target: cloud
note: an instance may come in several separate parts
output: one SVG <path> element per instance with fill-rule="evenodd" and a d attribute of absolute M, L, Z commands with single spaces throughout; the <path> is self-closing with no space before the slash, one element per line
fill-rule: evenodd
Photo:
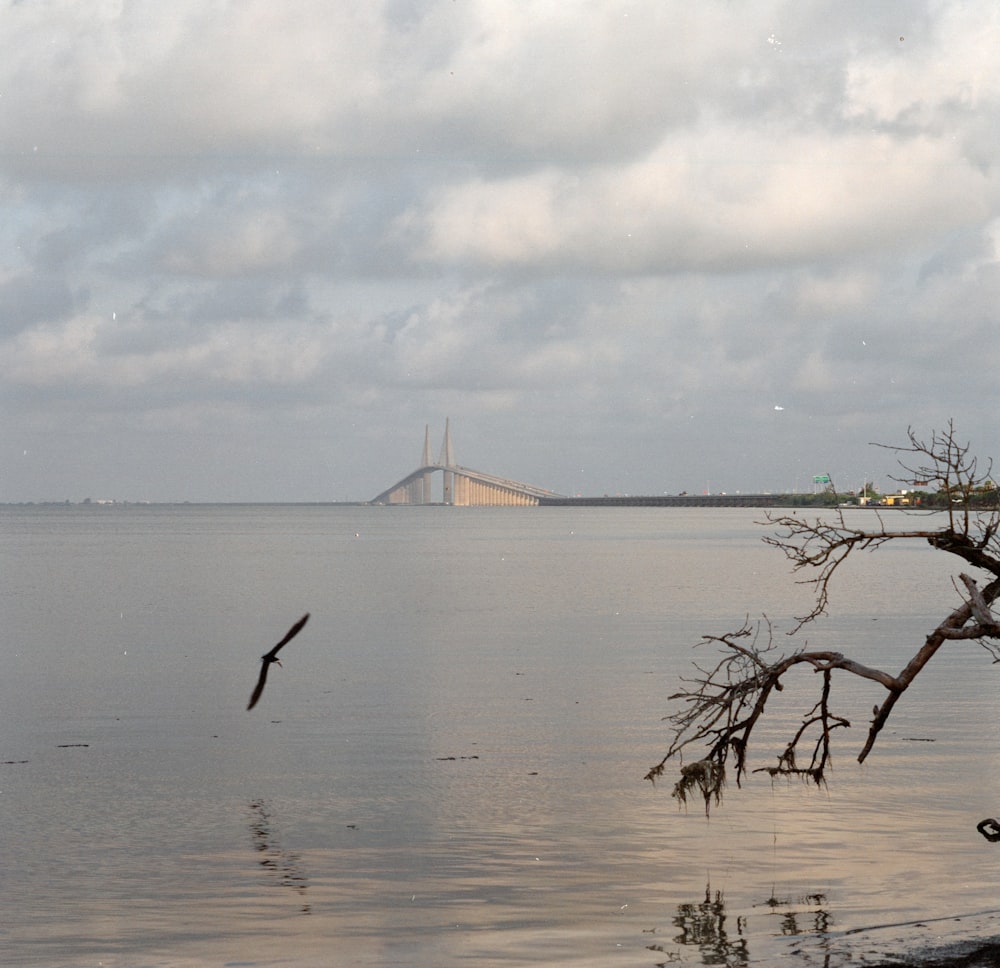
<path fill-rule="evenodd" d="M 988 215 L 998 196 L 997 181 L 965 165 L 950 146 L 924 139 L 894 141 L 885 136 L 859 135 L 835 139 L 785 136 L 777 151 L 772 137 L 733 126 L 725 134 L 696 132 L 658 147 L 652 155 L 628 165 L 581 172 L 546 170 L 490 183 L 480 178 L 441 190 L 425 211 L 403 215 L 400 229 L 413 235 L 416 258 L 435 263 L 470 263 L 496 267 L 588 268 L 623 273 L 671 272 L 681 270 L 728 270 L 857 256 L 860 249 L 906 248 L 930 221 L 942 232 Z"/>
<path fill-rule="evenodd" d="M 957 121 L 971 122 L 977 128 L 982 114 L 1000 101 L 1000 82 L 991 66 L 990 47 L 1000 40 L 1000 13 L 984 3 L 941 7 L 923 22 L 923 29 L 914 35 L 900 37 L 898 47 L 892 52 L 883 48 L 867 51 L 847 63 L 846 115 L 887 127 L 915 130 L 954 128 Z"/>
<path fill-rule="evenodd" d="M 940 426 L 950 415 L 989 453 L 1000 441 L 989 420 L 1000 273 L 997 132 L 1000 85 L 993 69 L 1000 17 L 993 3 L 882 5 L 707 2 L 692 6 L 622 0 L 513 7 L 498 0 L 359 3 L 131 3 L 37 0 L 0 11 L 0 187 L 6 201 L 0 267 L 0 390 L 7 414 L 0 445 L 9 456 L 54 440 L 80 458 L 4 464 L 0 501 L 89 493 L 224 500 L 370 498 L 418 459 L 424 424 L 451 415 L 462 462 L 564 491 L 700 490 L 706 476 L 733 490 L 781 486 L 799 464 L 872 471 L 869 439 L 897 439 L 908 426 Z M 224 438 L 234 466 L 190 460 Z M 142 471 L 119 456 L 143 453 Z"/>

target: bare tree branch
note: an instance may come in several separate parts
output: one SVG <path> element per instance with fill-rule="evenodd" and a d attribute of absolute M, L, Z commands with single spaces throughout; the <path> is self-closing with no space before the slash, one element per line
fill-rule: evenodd
<path fill-rule="evenodd" d="M 701 645 L 716 648 L 715 665 L 695 666 L 697 676 L 682 680 L 685 687 L 669 698 L 680 705 L 667 718 L 674 735 L 663 758 L 645 776 L 653 782 L 663 775 L 670 759 L 681 760 L 680 774 L 672 793 L 683 804 L 695 792 L 703 798 L 706 811 L 721 800 L 731 762 L 738 787 L 747 772 L 750 739 L 774 693 L 783 690 L 785 677 L 798 666 L 821 675 L 819 699 L 805 712 L 774 765 L 756 768 L 772 775 L 799 775 L 822 785 L 831 760 L 831 737 L 834 730 L 851 726 L 847 719 L 832 713 L 831 702 L 833 673 L 844 673 L 872 681 L 886 689 L 886 698 L 875 709 L 858 761 L 865 761 L 900 697 L 945 643 L 961 640 L 977 640 L 1000 662 L 1000 621 L 990 609 L 1000 594 L 1000 510 L 988 463 L 985 473 L 950 424 L 924 442 L 909 428 L 907 445 L 893 448 L 907 477 L 896 479 L 914 486 L 932 482 L 945 500 L 945 526 L 894 531 L 878 512 L 873 512 L 873 527 L 850 527 L 842 509 L 812 521 L 791 514 L 766 516 L 774 531 L 763 540 L 782 551 L 791 562 L 793 572 L 808 571 L 806 582 L 814 587 L 813 608 L 798 619 L 789 636 L 827 613 L 833 577 L 854 552 L 875 551 L 889 542 L 921 540 L 934 549 L 950 553 L 988 576 L 984 586 L 962 571 L 963 601 L 935 627 L 897 675 L 859 663 L 837 651 L 796 651 L 786 656 L 777 651 L 772 624 L 766 617 L 721 636 L 704 636 Z M 684 765 L 684 755 L 697 748 L 702 755 Z M 941 520 L 919 512 L 929 526 Z"/>

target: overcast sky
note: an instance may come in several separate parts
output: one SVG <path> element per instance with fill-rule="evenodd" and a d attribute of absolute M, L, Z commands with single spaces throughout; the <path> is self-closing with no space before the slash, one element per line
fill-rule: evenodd
<path fill-rule="evenodd" d="M 367 500 L 419 465 L 427 423 L 437 452 L 448 416 L 458 463 L 569 494 L 811 490 L 812 475 L 829 472 L 844 490 L 871 475 L 888 487 L 892 455 L 869 446 L 954 422 L 979 452 L 1000 458 L 997 381 L 1000 377 L 1000 6 L 995 2 L 563 0 L 282 0 L 13 0 L 0 11 L 0 393 L 0 501 L 99 499 L 241 501 Z"/>

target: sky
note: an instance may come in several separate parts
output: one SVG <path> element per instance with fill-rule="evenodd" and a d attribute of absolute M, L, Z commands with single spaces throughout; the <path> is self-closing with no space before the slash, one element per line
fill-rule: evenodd
<path fill-rule="evenodd" d="M 426 426 L 437 453 L 448 417 L 457 463 L 569 495 L 811 491 L 813 475 L 829 473 L 842 491 L 872 479 L 891 490 L 894 456 L 871 443 L 904 443 L 909 426 L 924 436 L 951 421 L 978 454 L 1000 457 L 996 378 L 1000 370 L 1000 7 L 993 1 L 634 0 L 342 0 L 170 0 L 12 0 L 0 12 L 0 501 L 366 501 L 420 465 Z"/>

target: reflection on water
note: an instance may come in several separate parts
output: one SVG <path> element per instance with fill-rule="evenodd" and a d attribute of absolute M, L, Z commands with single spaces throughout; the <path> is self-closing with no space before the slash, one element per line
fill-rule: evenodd
<path fill-rule="evenodd" d="M 296 852 L 287 850 L 281 847 L 275 832 L 270 811 L 264 802 L 258 799 L 250 803 L 250 827 L 254 849 L 260 854 L 259 863 L 268 873 L 272 880 L 282 887 L 292 889 L 302 900 L 301 914 L 310 914 L 310 906 L 306 898 L 308 879 L 302 870 L 300 857 Z"/>
<path fill-rule="evenodd" d="M 749 958 L 746 920 L 743 916 L 733 919 L 731 927 L 727 927 L 727 914 L 722 891 L 713 892 L 709 884 L 705 890 L 704 899 L 698 902 L 679 905 L 676 917 L 673 922 L 682 932 L 673 939 L 678 945 L 698 947 L 705 965 L 747 966 Z"/>
<path fill-rule="evenodd" d="M 817 935 L 823 935 L 829 931 L 831 920 L 830 913 L 822 906 L 827 902 L 824 894 L 819 893 L 800 897 L 794 902 L 788 898 L 779 898 L 772 895 L 764 904 L 771 909 L 780 919 L 780 934 L 787 936 L 795 936 L 807 933 Z M 802 911 L 791 909 L 793 903 L 806 906 L 810 910 Z"/>
<path fill-rule="evenodd" d="M 647 949 L 667 957 L 657 963 L 657 968 L 670 964 L 691 962 L 686 949 L 697 949 L 700 964 L 742 968 L 755 963 L 760 964 L 768 956 L 753 958 L 750 915 L 728 912 L 723 890 L 713 890 L 709 883 L 699 900 L 679 904 L 670 924 L 680 932 L 672 937 L 674 949 L 659 943 L 647 945 Z M 769 909 L 770 915 L 778 919 L 778 928 L 772 933 L 788 937 L 808 936 L 820 944 L 830 928 L 831 916 L 826 907 L 826 895 L 818 893 L 794 898 L 771 896 L 765 901 L 753 905 L 753 909 Z"/>

